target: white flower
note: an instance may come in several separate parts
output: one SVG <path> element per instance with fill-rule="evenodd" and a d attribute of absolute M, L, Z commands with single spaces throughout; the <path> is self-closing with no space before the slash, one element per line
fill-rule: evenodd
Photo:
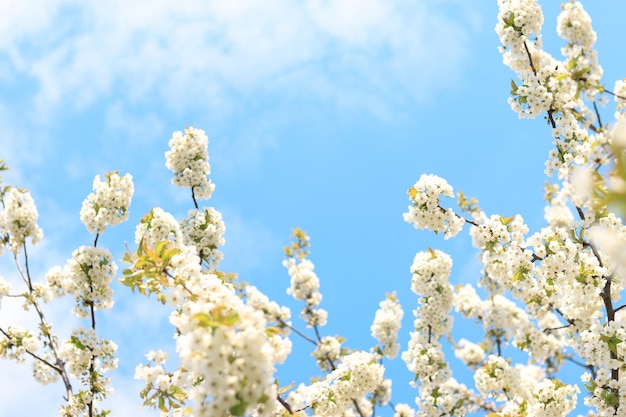
<path fill-rule="evenodd" d="M 117 172 L 112 172 L 105 175 L 106 181 L 101 181 L 99 174 L 94 178 L 93 185 L 94 192 L 90 193 L 83 202 L 80 213 L 81 220 L 85 225 L 88 231 L 92 233 L 101 233 L 106 229 L 107 225 L 116 225 L 128 219 L 129 213 L 129 209 L 134 189 L 132 178 L 130 174 L 120 177 Z"/>
<path fill-rule="evenodd" d="M 557 380 L 548 379 L 544 379 L 536 385 L 534 395 L 536 402 L 533 407 L 533 415 L 539 417 L 550 417 L 567 416 L 577 406 L 577 394 L 579 390 L 578 386 L 564 384 Z"/>
<path fill-rule="evenodd" d="M 51 367 L 39 360 L 32 361 L 33 375 L 36 381 L 44 385 L 57 382 L 59 378 L 59 373 L 55 369 Z M 42 358 L 50 363 L 54 363 L 54 359 L 52 353 L 48 351 L 41 354 L 40 355 Z"/>
<path fill-rule="evenodd" d="M 583 9 L 581 2 L 567 2 L 562 5 L 562 10 L 557 19 L 557 34 L 573 44 L 579 45 L 587 49 L 592 49 L 597 38 L 596 33 L 592 28 L 590 15 Z"/>
<path fill-rule="evenodd" d="M 612 144 L 626 150 L 626 117 L 621 117 L 617 122 L 613 128 L 611 132 L 611 140 Z"/>
<path fill-rule="evenodd" d="M 353 401 L 357 401 L 360 408 L 362 404 L 359 400 L 368 394 L 372 393 L 384 383 L 384 368 L 377 363 L 374 356 L 365 352 L 354 352 L 344 357 L 342 361 L 337 368 L 320 381 L 316 382 L 309 386 L 301 385 L 289 395 L 288 402 L 296 409 L 301 409 L 305 407 L 311 407 L 315 415 L 331 417 L 348 416 L 354 415 L 353 408 Z"/>
<path fill-rule="evenodd" d="M 394 417 L 415 417 L 416 413 L 408 404 L 400 403 L 395 406 L 395 412 Z"/>
<path fill-rule="evenodd" d="M 615 95 L 614 98 L 618 103 L 618 108 L 621 109 L 626 107 L 626 79 L 622 80 L 618 80 L 615 82 L 613 91 Z"/>
<path fill-rule="evenodd" d="M 376 311 L 374 322 L 370 328 L 373 337 L 377 339 L 382 346 L 382 354 L 391 359 L 396 357 L 400 347 L 397 341 L 398 332 L 401 326 L 401 322 L 403 315 L 402 309 L 398 301 L 394 295 L 388 295 L 386 299 L 379 304 L 380 308 Z"/>
<path fill-rule="evenodd" d="M 174 172 L 173 184 L 182 187 L 191 187 L 196 199 L 209 199 L 215 187 L 207 177 L 210 173 L 209 157 L 208 152 L 208 138 L 203 130 L 198 129 L 191 127 L 185 128 L 184 133 L 179 131 L 175 132 L 169 142 L 170 150 L 165 153 L 166 161 L 166 167 Z"/>
<path fill-rule="evenodd" d="M 77 304 L 73 311 L 78 317 L 90 317 L 90 309 L 98 310 L 111 308 L 113 304 L 113 291 L 110 285 L 118 267 L 112 260 L 112 254 L 106 249 L 86 246 L 82 246 L 75 250 L 62 271 L 58 268 L 52 269 L 46 276 L 49 286 L 57 295 L 63 292 L 74 295 Z"/>
<path fill-rule="evenodd" d="M 87 329 L 81 326 L 73 330 L 70 338 L 62 345 L 60 356 L 65 360 L 68 371 L 72 377 L 79 379 L 88 380 L 93 371 L 97 378 L 94 384 L 108 385 L 109 379 L 102 376 L 102 374 L 117 368 L 118 360 L 114 357 L 117 350 L 117 345 L 113 342 L 109 340 L 99 338 L 94 329 L 88 328 Z"/>
<path fill-rule="evenodd" d="M 167 353 L 161 350 L 159 350 L 153 351 L 155 350 L 151 351 L 146 354 L 146 358 L 151 361 L 158 365 L 162 365 L 166 362 L 168 355 Z"/>
<path fill-rule="evenodd" d="M 406 222 L 413 224 L 416 229 L 425 229 L 433 231 L 436 233 L 444 232 L 444 238 L 447 239 L 456 235 L 461 231 L 464 223 L 464 219 L 456 215 L 452 209 L 445 209 L 439 205 L 441 196 L 454 197 L 453 189 L 444 179 L 434 175 L 429 175 L 423 174 L 420 178 L 408 192 L 412 205 L 408 207 L 408 212 L 403 214 L 403 217 Z"/>
<path fill-rule="evenodd" d="M 485 352 L 483 348 L 476 344 L 469 341 L 465 339 L 459 339 L 458 346 L 455 350 L 455 356 L 463 361 L 467 366 L 471 367 L 475 367 L 479 365 L 483 360 L 485 356 Z"/>
<path fill-rule="evenodd" d="M 187 218 L 181 222 L 181 229 L 185 245 L 194 246 L 201 258 L 209 263 L 211 270 L 216 270 L 223 257 L 223 253 L 218 249 L 226 243 L 224 239 L 225 227 L 221 213 L 213 208 L 209 207 L 202 210 L 190 210 Z"/>
<path fill-rule="evenodd" d="M 0 214 L 0 233 L 6 233 L 9 237 L 9 245 L 12 252 L 18 253 L 26 242 L 26 238 L 30 237 L 33 245 L 38 244 L 44 234 L 37 224 L 38 214 L 33 198 L 27 190 L 11 187 L 6 193 L 4 197 L 4 209 Z"/>
<path fill-rule="evenodd" d="M 311 354 L 316 360 L 319 368 L 324 371 L 332 371 L 332 365 L 328 361 L 334 362 L 338 360 L 341 354 L 341 347 L 342 339 L 331 336 L 325 336 L 317 343 L 316 347 Z"/>
<path fill-rule="evenodd" d="M 21 363 L 25 361 L 26 352 L 34 353 L 39 349 L 40 345 L 39 340 L 33 335 L 31 331 L 27 330 L 20 326 L 16 325 L 12 326 L 8 326 L 4 331 L 4 333 L 0 339 L 0 358 L 4 358 L 11 359 L 19 363 Z"/>
<path fill-rule="evenodd" d="M 11 289 L 11 284 L 7 281 L 4 278 L 0 277 L 0 303 L 1 303 L 2 298 L 8 295 Z"/>
<path fill-rule="evenodd" d="M 176 220 L 171 214 L 158 207 L 151 210 L 147 215 L 142 218 L 135 231 L 135 243 L 139 244 L 143 241 L 149 248 L 154 248 L 156 244 L 162 241 L 168 241 L 172 242 L 177 246 L 183 245 L 183 238 L 179 223 Z"/>

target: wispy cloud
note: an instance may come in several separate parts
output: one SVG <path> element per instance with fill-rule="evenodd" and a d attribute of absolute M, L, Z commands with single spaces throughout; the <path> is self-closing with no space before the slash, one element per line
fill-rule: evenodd
<path fill-rule="evenodd" d="M 287 0 L 272 2 L 253 0 L 233 2 L 211 1 L 126 1 L 92 2 L 33 0 L 12 4 L 8 13 L 0 14 L 0 45 L 7 55 L 10 63 L 9 77 L 31 80 L 36 86 L 32 92 L 38 111 L 48 110 L 62 103 L 81 108 L 116 91 L 123 91 L 128 102 L 140 102 L 154 93 L 174 108 L 200 105 L 221 108 L 234 97 L 256 90 L 279 92 L 286 86 L 306 94 L 325 94 L 340 102 L 352 91 L 361 99 L 368 95 L 392 99 L 419 99 L 427 95 L 435 78 L 443 85 L 446 77 L 454 77 L 459 63 L 465 58 L 465 29 L 430 2 L 422 1 L 344 0 L 340 1 L 314 0 L 303 1 Z"/>

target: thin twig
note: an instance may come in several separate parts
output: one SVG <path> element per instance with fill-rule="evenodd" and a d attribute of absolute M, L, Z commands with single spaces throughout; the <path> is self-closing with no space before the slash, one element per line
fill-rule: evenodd
<path fill-rule="evenodd" d="M 48 323 L 38 302 L 36 296 L 32 296 L 34 291 L 32 286 L 29 267 L 27 248 L 25 241 L 23 247 L 25 268 L 26 272 L 23 270 L 17 257 L 17 253 L 14 253 L 14 259 L 17 270 L 28 287 L 30 297 L 29 300 L 37 313 L 39 318 L 40 324 L 42 329 L 45 329 L 45 337 L 48 339 L 48 343 L 56 363 L 57 364 L 52 368 L 59 373 L 66 389 L 67 399 L 68 401 L 73 395 L 73 389 L 65 368 L 65 363 L 59 356 L 56 341 L 52 336 L 50 332 L 51 327 Z"/>
<path fill-rule="evenodd" d="M 300 336 L 307 341 L 317 346 L 317 342 L 300 331 L 296 328 L 277 317 L 277 321 L 282 325 L 288 328 Z"/>
<path fill-rule="evenodd" d="M 531 54 L 527 45 L 525 41 L 524 42 L 523 44 L 526 51 L 527 55 L 529 59 L 531 69 L 534 75 L 537 76 L 537 72 L 534 65 Z"/>
<path fill-rule="evenodd" d="M 601 120 L 601 116 L 595 100 L 593 101 L 593 105 L 598 121 L 598 125 L 601 130 L 603 126 Z"/>
<path fill-rule="evenodd" d="M 592 365 L 586 364 L 582 362 L 578 361 L 569 355 L 564 355 L 563 358 L 579 366 L 588 370 L 591 374 L 592 375 L 592 379 L 596 379 L 596 374 L 595 367 Z"/>
<path fill-rule="evenodd" d="M 198 203 L 197 203 L 194 190 L 194 186 L 191 187 L 192 199 L 196 210 L 200 209 L 199 208 Z"/>

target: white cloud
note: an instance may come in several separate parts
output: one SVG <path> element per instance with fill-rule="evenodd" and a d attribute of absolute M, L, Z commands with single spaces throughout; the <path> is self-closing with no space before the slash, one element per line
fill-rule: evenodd
<path fill-rule="evenodd" d="M 34 98 L 39 110 L 49 110 L 61 103 L 81 108 L 120 89 L 129 101 L 140 101 L 153 91 L 172 108 L 204 107 L 221 108 L 233 97 L 258 90 L 281 93 L 286 80 L 296 83 L 288 87 L 304 94 L 317 94 L 311 85 L 326 85 L 320 93 L 339 101 L 352 90 L 360 97 L 353 104 L 361 102 L 364 95 L 393 99 L 406 96 L 410 99 L 423 99 L 432 88 L 433 83 L 444 85 L 459 72 L 458 67 L 464 57 L 465 29 L 425 0 L 412 2 L 372 0 L 310 0 L 305 2 L 290 0 L 270 2 L 255 0 L 229 2 L 219 1 L 133 1 L 81 2 L 33 0 L 10 8 L 12 12 L 0 15 L 1 45 L 8 51 L 14 72 L 36 81 L 39 85 Z M 43 9 L 47 12 L 31 16 L 30 11 Z"/>
<path fill-rule="evenodd" d="M 163 143 L 167 143 L 167 138 L 170 132 L 165 132 L 163 124 L 159 117 L 155 113 L 139 114 L 132 112 L 122 102 L 118 101 L 107 107 L 105 122 L 107 129 L 118 134 L 113 136 L 112 140 L 122 142 L 129 145 L 131 148 L 144 147 L 154 142 L 156 138 L 162 138 Z"/>
<path fill-rule="evenodd" d="M 27 173 L 32 173 L 39 167 L 50 153 L 52 145 L 44 130 L 32 129 L 24 122 L 19 110 L 7 103 L 0 102 L 0 125 L 2 129 L 0 136 L 0 159 L 4 160 L 10 171 L 2 173 L 2 185 L 15 185 L 28 188 L 32 185 L 33 175 L 27 178 Z"/>

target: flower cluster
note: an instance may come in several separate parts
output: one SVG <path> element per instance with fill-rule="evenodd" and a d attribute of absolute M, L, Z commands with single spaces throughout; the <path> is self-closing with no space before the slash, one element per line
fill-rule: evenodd
<path fill-rule="evenodd" d="M 454 197 L 453 189 L 445 180 L 437 176 L 423 174 L 420 178 L 408 192 L 412 205 L 408 207 L 408 212 L 403 215 L 405 221 L 413 224 L 416 229 L 426 229 L 438 233 L 443 232 L 446 239 L 457 235 L 461 230 L 465 221 L 464 219 L 456 215 L 452 209 L 444 209 L 440 204 L 440 200 L 441 196 Z"/>
<path fill-rule="evenodd" d="M 178 369 L 174 372 L 167 372 L 163 366 L 168 358 L 167 352 L 159 351 L 151 351 L 146 354 L 146 358 L 153 363 L 144 365 L 137 365 L 135 372 L 135 379 L 143 380 L 147 386 L 142 390 L 141 395 L 144 399 L 144 405 L 163 408 L 167 402 L 167 408 L 174 410 L 175 415 L 189 415 L 190 410 L 181 407 L 187 397 L 187 392 L 179 386 L 184 384 L 184 378 L 187 374 Z"/>
<path fill-rule="evenodd" d="M 480 284 L 493 293 L 498 293 L 509 290 L 515 293 L 517 297 L 522 298 L 526 301 L 532 296 L 528 289 L 533 285 L 527 278 L 533 268 L 531 252 L 525 249 L 526 244 L 524 239 L 528 229 L 521 216 L 509 217 L 505 218 L 494 214 L 489 218 L 485 217 L 481 223 L 471 227 L 470 232 L 474 246 L 481 250 L 480 260 L 483 266 L 483 277 Z"/>
<path fill-rule="evenodd" d="M 179 224 L 171 214 L 158 207 L 152 209 L 148 214 L 143 217 L 137 226 L 135 234 L 135 243 L 138 244 L 144 243 L 148 248 L 155 248 L 158 243 L 164 241 L 172 242 L 176 246 L 180 246 L 183 242 L 183 237 Z"/>
<path fill-rule="evenodd" d="M 419 296 L 419 306 L 414 312 L 415 316 L 414 327 L 407 350 L 402 353 L 402 357 L 408 368 L 415 376 L 413 386 L 419 381 L 419 395 L 415 400 L 421 414 L 429 416 L 433 415 L 464 415 L 469 409 L 463 398 L 468 394 L 467 389 L 462 385 L 457 384 L 451 376 L 451 371 L 445 359 L 440 339 L 450 331 L 453 319 L 450 315 L 453 299 L 453 289 L 448 280 L 452 265 L 452 260 L 446 253 L 436 250 L 417 253 L 411 268 L 412 275 L 411 284 L 412 291 Z"/>
<path fill-rule="evenodd" d="M 213 274 L 198 273 L 188 278 L 190 292 L 178 310 L 172 313 L 170 320 L 177 329 L 176 345 L 182 367 L 195 376 L 197 382 L 187 387 L 189 399 L 194 402 L 194 415 L 203 416 L 243 415 L 260 409 L 260 415 L 267 415 L 268 410 L 272 410 L 276 395 L 276 387 L 273 383 L 274 363 L 275 353 L 265 334 L 266 323 L 263 313 L 243 303 L 230 287 Z"/>
<path fill-rule="evenodd" d="M 58 267 L 53 268 L 45 275 L 48 285 L 57 297 L 67 293 L 74 296 L 77 304 L 73 311 L 78 317 L 86 318 L 91 316 L 93 310 L 100 310 L 112 308 L 113 302 L 113 291 L 110 285 L 118 267 L 112 260 L 112 255 L 107 249 L 82 246 L 72 253 L 71 257 L 62 270 Z"/>
<path fill-rule="evenodd" d="M 589 236 L 592 241 L 597 243 L 603 262 L 608 273 L 612 278 L 612 282 L 619 285 L 622 288 L 626 287 L 626 225 L 624 225 L 622 220 L 612 213 L 603 217 L 595 224 L 590 229 Z"/>
<path fill-rule="evenodd" d="M 371 415 L 371 403 L 365 400 L 366 395 L 376 390 L 384 381 L 383 376 L 384 370 L 383 366 L 377 363 L 374 355 L 364 352 L 355 352 L 343 357 L 341 362 L 337 368 L 327 375 L 323 380 L 316 382 L 309 386 L 302 384 L 288 395 L 288 402 L 295 411 L 311 407 L 315 415 L 332 417 L 337 416 L 354 415 L 353 407 L 356 403 L 362 415 Z"/>
<path fill-rule="evenodd" d="M 12 187 L 4 194 L 3 203 L 4 209 L 0 213 L 0 234 L 6 234 L 11 251 L 15 253 L 19 253 L 25 243 L 27 238 L 30 238 L 33 245 L 37 244 L 41 239 L 44 234 L 37 224 L 38 214 L 33 198 L 28 191 Z M 2 249 L 0 245 L 0 254 Z"/>
<path fill-rule="evenodd" d="M 161 291 L 167 291 L 165 299 L 174 309 L 170 316 L 170 321 L 176 329 L 176 348 L 181 366 L 174 372 L 166 372 L 164 366 L 165 356 L 154 354 L 149 357 L 156 364 L 139 366 L 136 371 L 136 377 L 145 381 L 146 386 L 142 393 L 145 405 L 158 406 L 165 403 L 169 404 L 171 409 L 180 409 L 184 413 L 200 416 L 247 415 L 254 413 L 259 416 L 269 415 L 275 406 L 277 391 L 273 378 L 275 364 L 284 361 L 291 350 L 291 342 L 282 335 L 290 317 L 289 311 L 271 302 L 253 286 L 245 287 L 245 297 L 223 276 L 203 269 L 196 247 L 179 242 L 178 250 L 156 270 L 165 270 L 166 279 L 157 279 L 162 285 Z M 148 251 L 142 262 L 148 263 L 156 261 L 150 256 L 163 259 L 158 251 Z M 136 274 L 146 270 L 129 268 L 124 274 Z M 172 237 L 178 233 L 171 234 L 169 225 L 165 236 Z M 269 330 L 270 323 L 276 323 L 278 327 Z M 203 231 L 203 223 L 196 226 Z"/>
<path fill-rule="evenodd" d="M 70 339 L 65 342 L 63 353 L 70 373 L 73 377 L 78 378 L 88 377 L 90 372 L 97 372 L 101 373 L 117 369 L 118 359 L 114 357 L 117 350 L 117 345 L 112 341 L 99 338 L 94 329 L 86 329 L 82 326 L 73 330 Z M 94 363 L 97 365 L 97 370 L 92 368 Z M 93 361 L 94 357 L 98 359 L 96 362 Z M 108 382 L 108 379 L 104 381 Z"/>
<path fill-rule="evenodd" d="M 128 219 L 129 214 L 128 209 L 131 202 L 134 189 L 132 178 L 130 174 L 120 177 L 117 172 L 112 172 L 105 175 L 106 181 L 101 181 L 99 174 L 94 178 L 93 185 L 93 192 L 89 194 L 82 204 L 80 215 L 81 220 L 85 225 L 88 231 L 92 233 L 101 233 L 106 229 L 107 225 L 116 225 Z"/>
<path fill-rule="evenodd" d="M 443 355 L 439 339 L 451 328 L 452 319 L 449 315 L 452 305 L 452 288 L 448 281 L 452 260 L 448 255 L 440 251 L 433 250 L 428 252 L 421 252 L 416 255 L 411 269 L 412 275 L 411 288 L 414 293 L 420 296 L 419 300 L 420 306 L 415 312 L 416 319 L 414 323 L 415 331 L 411 333 L 408 351 L 403 352 L 402 357 L 410 371 L 416 375 L 416 380 L 421 380 L 427 376 L 432 381 L 444 382 L 447 377 L 448 370 Z"/>
<path fill-rule="evenodd" d="M 292 349 L 292 341 L 287 337 L 289 330 L 291 313 L 288 307 L 278 305 L 275 301 L 270 301 L 268 297 L 253 286 L 247 285 L 245 288 L 245 294 L 248 305 L 264 314 L 266 322 L 269 324 L 275 323 L 277 327 L 272 329 L 268 336 L 268 340 L 273 349 L 274 357 L 274 362 L 280 364 L 286 360 Z"/>
<path fill-rule="evenodd" d="M 311 355 L 316 359 L 317 365 L 322 371 L 332 371 L 335 365 L 334 364 L 341 358 L 342 352 L 342 348 L 341 346 L 343 339 L 331 336 L 326 336 L 321 338 L 321 339 L 317 344 Z"/>
<path fill-rule="evenodd" d="M 8 295 L 11 289 L 11 284 L 7 281 L 4 278 L 0 277 L 0 303 L 1 303 L 2 298 Z"/>
<path fill-rule="evenodd" d="M 308 327 L 321 326 L 325 326 L 327 319 L 327 312 L 323 309 L 317 307 L 323 298 L 319 290 L 319 279 L 314 271 L 314 265 L 310 260 L 304 259 L 299 262 L 293 258 L 289 258 L 282 263 L 286 267 L 291 278 L 291 283 L 290 288 L 286 291 L 296 299 L 306 302 L 301 314 L 305 321 Z"/>
<path fill-rule="evenodd" d="M 617 108 L 621 110 L 626 106 L 626 79 L 622 80 L 616 80 L 614 87 L 615 101 L 618 103 Z"/>
<path fill-rule="evenodd" d="M 570 72 L 571 80 L 578 83 L 582 82 L 585 87 L 591 87 L 590 91 L 587 91 L 588 98 L 592 98 L 599 90 L 600 82 L 603 72 L 597 61 L 597 53 L 593 48 L 597 38 L 596 33 L 593 29 L 591 23 L 591 19 L 580 2 L 569 2 L 562 5 L 562 11 L 558 17 L 557 22 L 557 34 L 569 42 L 562 50 L 562 54 L 568 59 L 567 63 L 567 67 Z"/>
<path fill-rule="evenodd" d="M 24 362 L 26 353 L 36 351 L 40 346 L 39 340 L 35 337 L 31 331 L 27 330 L 20 326 L 15 325 L 9 327 L 1 332 L 4 338 L 0 340 L 0 357 L 14 360 L 18 362 Z"/>
<path fill-rule="evenodd" d="M 372 336 L 377 339 L 381 346 L 381 354 L 391 359 L 396 357 L 400 347 L 397 342 L 397 338 L 401 323 L 404 314 L 395 294 L 391 294 L 383 301 L 379 303 L 380 308 L 376 312 L 374 321 L 371 327 Z"/>
<path fill-rule="evenodd" d="M 544 417 L 555 416 L 566 416 L 575 408 L 577 399 L 578 387 L 561 383 L 555 379 L 545 379 L 541 370 L 536 367 L 511 366 L 504 358 L 491 354 L 486 360 L 484 365 L 476 371 L 474 377 L 477 388 L 485 398 L 494 398 L 498 401 L 505 401 L 506 403 L 501 412 L 507 415 L 522 415 L 526 412 L 531 411 L 531 415 Z"/>
<path fill-rule="evenodd" d="M 206 261 L 214 271 L 218 266 L 223 257 L 223 253 L 218 250 L 219 247 L 224 245 L 225 241 L 223 236 L 225 232 L 225 227 L 221 213 L 213 208 L 209 207 L 202 210 L 190 210 L 187 218 L 181 222 L 181 231 L 183 235 L 185 244 L 195 247 L 201 259 Z"/>
<path fill-rule="evenodd" d="M 187 127 L 183 132 L 179 131 L 175 132 L 169 142 L 170 150 L 165 153 L 166 161 L 166 167 L 174 172 L 173 184 L 182 187 L 191 187 L 194 193 L 195 198 L 202 199 L 209 199 L 215 187 L 207 177 L 210 173 L 209 156 L 207 147 L 208 145 L 208 138 L 203 130 L 198 129 L 191 127 Z"/>
<path fill-rule="evenodd" d="M 455 350 L 455 356 L 463 361 L 465 365 L 473 369 L 483 362 L 485 355 L 485 351 L 482 347 L 463 338 L 458 341 L 457 347 L 456 345 Z"/>

